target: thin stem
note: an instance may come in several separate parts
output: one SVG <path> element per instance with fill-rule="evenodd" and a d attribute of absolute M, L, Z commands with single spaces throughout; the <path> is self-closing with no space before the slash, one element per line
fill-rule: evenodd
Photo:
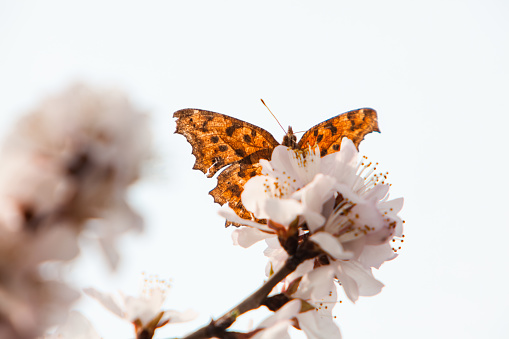
<path fill-rule="evenodd" d="M 297 266 L 301 263 L 303 258 L 297 258 L 293 256 L 288 258 L 283 267 L 273 275 L 256 291 L 239 304 L 227 312 L 216 321 L 213 321 L 209 324 L 201 328 L 195 332 L 183 338 L 186 339 L 201 339 L 210 338 L 215 336 L 221 338 L 226 338 L 227 334 L 225 330 L 235 322 L 236 318 L 247 311 L 258 308 L 275 286 L 287 276 L 295 270 Z"/>

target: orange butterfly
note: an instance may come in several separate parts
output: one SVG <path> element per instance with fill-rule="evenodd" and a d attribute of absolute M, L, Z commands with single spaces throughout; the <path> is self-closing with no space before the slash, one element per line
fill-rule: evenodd
<path fill-rule="evenodd" d="M 261 174 L 260 158 L 270 160 L 273 150 L 279 144 L 270 133 L 259 127 L 223 114 L 197 109 L 183 109 L 174 113 L 173 117 L 177 118 L 177 127 L 175 133 L 184 135 L 192 147 L 192 153 L 196 158 L 193 169 L 199 169 L 210 178 L 219 170 L 226 167 L 217 177 L 218 185 L 208 193 L 213 196 L 215 202 L 222 205 L 228 202 L 229 206 L 243 219 L 254 219 L 251 213 L 245 209 L 241 201 L 241 195 L 244 185 L 251 177 Z M 304 134 L 298 143 L 290 126 L 281 144 L 296 149 L 307 149 L 309 145 L 313 146 L 318 145 L 322 156 L 338 151 L 343 137 L 350 138 L 357 147 L 366 134 L 375 131 L 379 132 L 376 111 L 368 108 L 362 108 L 338 115 L 312 127 Z M 232 223 L 227 222 L 227 226 Z"/>

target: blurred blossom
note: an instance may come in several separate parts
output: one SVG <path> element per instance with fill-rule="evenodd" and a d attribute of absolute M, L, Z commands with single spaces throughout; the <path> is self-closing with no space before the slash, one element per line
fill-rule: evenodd
<path fill-rule="evenodd" d="M 67 317 L 65 323 L 58 327 L 56 331 L 53 334 L 44 336 L 44 339 L 102 339 L 97 333 L 88 320 L 80 313 L 76 311 L 71 311 Z"/>
<path fill-rule="evenodd" d="M 155 279 L 157 280 L 146 280 L 142 293 L 137 297 L 125 295 L 121 293 L 117 294 L 111 294 L 103 293 L 93 288 L 88 288 L 84 290 L 86 294 L 100 302 L 104 307 L 119 317 L 133 324 L 138 338 L 152 338 L 155 330 L 170 323 L 186 322 L 195 319 L 197 315 L 194 311 L 188 310 L 181 312 L 173 310 L 162 310 L 169 286 L 164 280 Z"/>
<path fill-rule="evenodd" d="M 122 93 L 115 90 L 100 91 L 81 85 L 75 85 L 59 95 L 49 98 L 22 119 L 7 138 L 0 154 L 1 163 L 0 172 L 0 227 L 16 230 L 36 230 L 63 224 L 80 232 L 89 220 L 96 220 L 100 227 L 91 227 L 100 240 L 113 267 L 118 259 L 114 250 L 113 242 L 116 236 L 130 229 L 141 229 L 141 220 L 125 202 L 127 187 L 138 178 L 141 165 L 149 153 L 149 136 L 146 117 L 133 107 Z"/>
<path fill-rule="evenodd" d="M 66 314 L 71 303 L 78 297 L 78 293 L 72 290 L 64 284 L 54 281 L 43 280 L 39 275 L 38 266 L 43 262 L 49 259 L 68 260 L 76 255 L 76 236 L 71 230 L 61 227 L 57 227 L 37 236 L 29 232 L 17 232 L 9 234 L 5 231 L 0 238 L 0 338 L 26 339 L 33 338 L 42 334 L 46 328 L 60 322 Z"/>
<path fill-rule="evenodd" d="M 142 161 L 148 158 L 149 140 L 146 117 L 134 108 L 123 94 L 115 90 L 100 91 L 81 85 L 75 85 L 60 94 L 48 99 L 21 119 L 5 140 L 0 153 L 0 338 L 33 338 L 41 335 L 48 327 L 58 323 L 67 312 L 69 306 L 77 297 L 77 293 L 59 282 L 45 280 L 40 273 L 40 265 L 47 261 L 64 261 L 72 259 L 78 254 L 78 237 L 85 228 L 91 230 L 104 248 L 109 263 L 114 267 L 119 259 L 114 247 L 115 239 L 127 230 L 141 228 L 141 220 L 126 202 L 126 193 L 129 185 L 138 178 Z"/>

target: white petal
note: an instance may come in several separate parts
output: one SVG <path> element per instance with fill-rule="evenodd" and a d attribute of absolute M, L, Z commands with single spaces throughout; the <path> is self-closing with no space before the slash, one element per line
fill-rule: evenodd
<path fill-rule="evenodd" d="M 331 307 L 327 308 L 331 311 L 336 302 L 336 287 L 334 277 L 336 274 L 336 270 L 334 266 L 330 265 L 326 265 L 317 268 L 305 275 L 300 282 L 298 291 L 293 295 L 296 297 L 301 298 L 315 304 L 322 302 L 331 302 Z"/>
<path fill-rule="evenodd" d="M 298 182 L 299 187 L 301 187 L 307 182 L 301 182 L 301 178 L 298 167 L 296 171 L 295 156 L 295 151 L 287 147 L 283 146 L 277 146 L 274 150 L 271 159 L 271 163 L 275 171 L 281 173 L 285 172 L 285 175 L 290 177 Z"/>
<path fill-rule="evenodd" d="M 138 319 L 144 324 L 148 323 L 162 311 L 161 309 L 166 297 L 165 293 L 162 289 L 158 288 L 150 289 L 150 296 L 143 295 L 139 297 L 125 296 L 126 318 L 132 321 Z"/>
<path fill-rule="evenodd" d="M 301 215 L 304 210 L 302 204 L 295 200 L 291 199 L 282 199 L 272 198 L 264 201 L 262 205 L 263 206 L 262 210 L 266 216 L 265 218 L 271 219 L 278 223 L 286 226 L 290 224 L 299 215 Z"/>
<path fill-rule="evenodd" d="M 68 316 L 66 321 L 63 325 L 59 327 L 53 335 L 45 338 L 50 339 L 99 339 L 101 338 L 94 329 L 89 321 L 80 313 L 76 311 L 71 311 Z"/>
<path fill-rule="evenodd" d="M 93 288 L 83 288 L 84 293 L 95 299 L 101 303 L 104 307 L 121 318 L 125 318 L 124 312 L 119 304 L 115 301 L 111 295 L 103 293 Z"/>
<path fill-rule="evenodd" d="M 379 269 L 382 263 L 394 259 L 397 255 L 392 249 L 391 245 L 389 243 L 385 243 L 380 245 L 366 245 L 363 250 L 358 260 L 365 268 L 371 267 Z"/>
<path fill-rule="evenodd" d="M 333 320 L 331 315 L 327 316 L 328 315 L 319 314 L 315 310 L 311 310 L 300 314 L 297 317 L 300 326 L 307 336 L 308 339 L 341 339 L 341 335 L 340 331 L 338 327 Z"/>
<path fill-rule="evenodd" d="M 320 150 L 318 146 L 313 149 L 309 148 L 301 152 L 296 152 L 293 150 L 288 150 L 291 158 L 291 164 L 296 175 L 300 180 L 302 186 L 306 185 L 311 182 L 314 178 L 320 171 L 321 163 Z"/>
<path fill-rule="evenodd" d="M 342 246 L 337 238 L 328 233 L 324 232 L 318 232 L 310 236 L 310 240 L 314 242 L 320 246 L 323 250 L 333 257 L 337 259 L 350 259 L 353 257 L 353 253 L 347 252 L 344 251 Z"/>
<path fill-rule="evenodd" d="M 301 308 L 301 302 L 298 298 L 288 302 L 271 316 L 263 321 L 257 328 L 263 328 L 272 326 L 278 322 L 285 320 L 290 320 L 296 316 L 299 312 Z"/>
<path fill-rule="evenodd" d="M 288 321 L 282 321 L 269 328 L 264 329 L 253 336 L 252 339 L 291 339 L 290 335 L 288 333 L 288 329 L 292 322 Z"/>
<path fill-rule="evenodd" d="M 218 214 L 223 217 L 232 222 L 235 222 L 244 225 L 256 228 L 260 230 L 268 231 L 269 232 L 274 232 L 267 225 L 258 223 L 251 220 L 243 219 L 238 216 L 229 206 L 224 205 L 218 210 Z"/>
<path fill-rule="evenodd" d="M 350 299 L 354 302 L 357 300 L 358 296 L 372 296 L 379 293 L 384 285 L 373 277 L 371 270 L 365 268 L 358 262 L 352 260 L 350 261 L 342 261 L 340 264 L 340 271 L 338 278 L 341 282 L 344 289 Z"/>
<path fill-rule="evenodd" d="M 173 310 L 165 311 L 163 317 L 160 322 L 161 322 L 168 319 L 170 323 L 178 323 L 190 321 L 195 319 L 198 317 L 198 313 L 193 310 L 189 309 L 188 310 L 181 312 L 180 312 Z"/>
<path fill-rule="evenodd" d="M 273 169 L 269 161 L 265 159 L 260 159 L 259 163 L 262 167 L 262 173 L 263 175 L 267 175 L 273 171 Z"/>
<path fill-rule="evenodd" d="M 358 152 L 351 140 L 347 138 L 343 138 L 341 144 L 341 148 L 339 152 L 329 154 L 322 158 L 322 173 L 332 176 L 344 183 L 351 182 L 355 179 L 358 161 Z"/>
<path fill-rule="evenodd" d="M 378 184 L 368 191 L 364 198 L 368 200 L 377 201 L 377 202 L 381 200 L 385 197 L 386 197 L 389 191 L 389 185 L 383 184 Z"/>
<path fill-rule="evenodd" d="M 400 212 L 402 208 L 404 203 L 404 199 L 402 198 L 398 198 L 388 201 L 380 202 L 379 204 L 379 208 L 384 211 L 389 211 L 392 213 L 396 214 Z"/>
<path fill-rule="evenodd" d="M 355 280 L 345 273 L 343 269 L 342 270 L 342 265 L 338 265 L 338 270 L 337 268 L 336 276 L 340 282 L 342 287 L 345 292 L 345 293 L 350 300 L 355 303 L 358 300 L 359 296 L 359 289 L 357 284 Z"/>
<path fill-rule="evenodd" d="M 248 248 L 259 241 L 276 236 L 272 233 L 263 232 L 256 228 L 248 227 L 242 227 L 237 229 L 232 232 L 232 238 L 234 245 L 238 245 L 244 248 Z"/>
<path fill-rule="evenodd" d="M 286 261 L 288 257 L 288 253 L 282 248 L 276 236 L 272 238 L 264 239 L 268 246 L 264 251 L 264 255 L 268 257 L 269 261 L 267 264 L 265 272 L 267 276 L 271 276 L 270 275 L 272 269 L 275 273 L 283 266 Z"/>
<path fill-rule="evenodd" d="M 308 259 L 303 262 L 299 265 L 298 266 L 296 270 L 287 276 L 286 281 L 289 283 L 298 278 L 301 277 L 310 272 L 314 269 L 314 259 Z"/>
<path fill-rule="evenodd" d="M 326 219 L 325 218 L 321 213 L 315 212 L 309 210 L 304 208 L 301 214 L 304 218 L 305 219 L 309 229 L 312 232 L 314 232 L 325 223 Z"/>
<path fill-rule="evenodd" d="M 325 219 L 321 214 L 323 206 L 334 194 L 336 181 L 333 177 L 317 174 L 313 180 L 313 181 L 291 196 L 301 200 L 305 210 L 303 214 L 310 230 L 312 232 L 325 223 Z"/>
<path fill-rule="evenodd" d="M 358 227 L 362 227 L 363 225 L 367 225 L 376 230 L 378 230 L 385 225 L 383 215 L 377 207 L 375 202 L 367 201 L 356 203 L 349 214 L 359 216 L 354 220 Z"/>
<path fill-rule="evenodd" d="M 263 207 L 263 203 L 268 197 L 266 185 L 271 185 L 275 180 L 274 178 L 267 176 L 255 176 L 246 182 L 244 189 L 241 195 L 241 199 L 243 204 L 247 210 L 253 213 L 256 217 L 260 219 L 264 219 L 268 218 L 265 212 L 262 208 Z"/>
<path fill-rule="evenodd" d="M 358 162 L 358 153 L 357 149 L 354 144 L 353 141 L 346 137 L 343 137 L 341 143 L 341 148 L 339 152 L 338 151 L 339 158 L 338 160 L 344 163 L 348 164 L 352 166 L 356 166 Z"/>

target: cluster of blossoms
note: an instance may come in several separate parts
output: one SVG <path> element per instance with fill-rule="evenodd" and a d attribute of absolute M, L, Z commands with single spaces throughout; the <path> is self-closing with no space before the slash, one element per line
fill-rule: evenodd
<path fill-rule="evenodd" d="M 41 273 L 41 264 L 51 261 L 62 262 L 75 258 L 79 252 L 78 237 L 84 229 L 100 242 L 110 264 L 113 268 L 119 259 L 113 243 L 119 235 L 129 230 L 141 228 L 141 220 L 129 207 L 125 199 L 128 186 L 138 178 L 141 162 L 146 159 L 149 152 L 149 137 L 145 116 L 131 106 L 126 97 L 117 91 L 97 91 L 82 85 L 76 85 L 57 96 L 48 99 L 22 119 L 6 138 L 0 156 L 0 337 L 18 339 L 33 338 L 42 335 L 47 328 L 62 321 L 69 307 L 79 294 L 66 285 L 47 277 L 58 275 L 58 271 Z M 73 315 L 69 321 L 84 324 L 80 317 Z M 52 265 L 53 270 L 58 270 L 58 265 Z"/>
<path fill-rule="evenodd" d="M 366 158 L 359 159 L 358 151 L 351 140 L 343 138 L 340 151 L 321 158 L 319 147 L 301 151 L 282 146 L 275 147 L 271 161 L 261 160 L 262 175 L 254 177 L 247 182 L 242 193 L 242 203 L 258 219 L 268 220 L 266 224 L 240 218 L 228 207 L 222 209 L 219 213 L 230 221 L 243 225 L 233 233 L 234 242 L 243 247 L 248 247 L 264 238 L 268 246 L 264 253 L 269 259 L 266 274 L 270 276 L 288 264 L 289 260 L 298 256 L 296 269 L 284 279 L 280 285 L 281 293 L 271 298 L 275 303 L 267 303 L 268 308 L 278 311 L 261 326 L 265 329 L 256 334 L 256 338 L 272 338 L 274 333 L 283 338 L 290 324 L 303 330 L 309 338 L 340 338 L 340 333 L 333 319 L 332 310 L 337 301 L 336 281 L 340 283 L 349 299 L 354 302 L 361 296 L 371 296 L 380 292 L 384 285 L 373 277 L 372 268 L 379 268 L 381 264 L 397 256 L 391 245 L 392 239 L 402 237 L 402 221 L 397 214 L 402 208 L 403 198 L 388 200 L 389 185 L 385 183 L 385 175 L 376 173 L 376 164 L 368 163 Z"/>

